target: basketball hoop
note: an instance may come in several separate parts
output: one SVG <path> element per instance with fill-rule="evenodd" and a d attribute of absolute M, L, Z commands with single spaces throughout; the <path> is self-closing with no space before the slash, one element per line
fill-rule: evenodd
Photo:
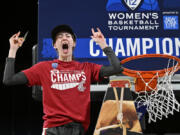
<path fill-rule="evenodd" d="M 138 109 L 142 106 L 146 106 L 147 107 L 147 111 L 149 115 L 149 123 L 152 121 L 156 122 L 157 118 L 161 120 L 163 116 L 168 117 L 168 114 L 173 114 L 174 110 L 179 111 L 180 109 L 180 105 L 176 99 L 175 100 L 175 96 L 173 92 L 173 88 L 171 83 L 174 73 L 180 69 L 180 59 L 174 56 L 167 55 L 163 54 L 148 54 L 144 55 L 140 55 L 127 58 L 121 61 L 122 66 L 123 65 L 124 69 L 123 74 L 136 78 L 135 83 L 135 92 L 137 93 L 137 97 L 135 101 Z M 152 68 L 146 69 L 133 69 L 129 66 L 128 68 L 128 63 L 132 62 L 133 61 L 137 65 L 136 61 L 140 61 L 140 62 L 144 61 L 145 64 L 149 61 L 151 62 L 156 60 L 157 59 L 158 59 L 157 64 L 158 69 L 152 70 Z M 162 59 L 162 61 L 166 60 L 167 62 L 166 66 L 162 65 L 158 68 L 159 60 Z M 138 66 L 144 67 L 145 65 L 137 64 L 140 65 Z"/>

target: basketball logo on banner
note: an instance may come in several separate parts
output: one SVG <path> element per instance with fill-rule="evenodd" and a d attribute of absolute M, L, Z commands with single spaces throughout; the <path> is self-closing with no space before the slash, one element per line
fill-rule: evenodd
<path fill-rule="evenodd" d="M 141 12 L 144 11 L 159 11 L 159 5 L 157 0 L 108 0 L 106 7 L 106 10 L 109 11 L 126 11 L 124 12 L 130 11 L 127 9 L 131 9 L 129 10 L 132 11 L 136 10 Z"/>
<path fill-rule="evenodd" d="M 124 0 L 125 4 L 132 10 L 135 10 L 140 4 L 142 0 Z"/>

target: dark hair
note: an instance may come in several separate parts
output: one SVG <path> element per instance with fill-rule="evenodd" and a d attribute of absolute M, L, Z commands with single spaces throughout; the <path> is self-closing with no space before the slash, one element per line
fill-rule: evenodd
<path fill-rule="evenodd" d="M 59 34 L 61 32 L 66 32 L 71 34 L 74 41 L 75 43 L 76 41 L 76 36 L 73 31 L 71 27 L 67 25 L 63 24 L 64 25 L 59 25 L 54 28 L 51 32 L 51 36 L 53 41 L 53 45 L 55 43 L 57 34 Z"/>

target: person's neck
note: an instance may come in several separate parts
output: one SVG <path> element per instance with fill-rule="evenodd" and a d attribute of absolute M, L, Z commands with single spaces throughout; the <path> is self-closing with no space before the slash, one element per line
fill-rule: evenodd
<path fill-rule="evenodd" d="M 59 57 L 60 62 L 61 61 L 68 62 L 72 61 L 72 57 Z"/>

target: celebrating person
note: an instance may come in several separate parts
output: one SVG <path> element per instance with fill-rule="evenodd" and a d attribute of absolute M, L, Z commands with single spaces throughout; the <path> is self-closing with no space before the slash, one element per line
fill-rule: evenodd
<path fill-rule="evenodd" d="M 6 60 L 3 82 L 6 85 L 11 85 L 26 84 L 29 86 L 37 85 L 41 85 L 43 90 L 43 110 L 44 114 L 43 135 L 83 135 L 87 130 L 90 123 L 90 86 L 92 82 L 96 82 L 101 80 L 101 78 L 121 73 L 123 69 L 118 58 L 115 55 L 112 49 L 107 44 L 105 40 L 104 36 L 99 28 L 97 28 L 97 33 L 92 27 L 92 34 L 91 38 L 97 43 L 106 55 L 110 63 L 109 67 L 93 63 L 85 62 L 81 63 L 73 59 L 73 52 L 76 45 L 76 36 L 70 26 L 66 25 L 58 25 L 52 30 L 51 34 L 52 36 L 53 46 L 57 51 L 58 55 L 58 59 L 50 61 L 46 61 L 40 62 L 34 65 L 28 69 L 15 73 L 14 68 L 14 64 L 17 50 L 20 48 L 25 40 L 23 37 L 20 37 L 20 32 L 13 35 L 10 39 L 10 47 L 9 54 Z"/>

